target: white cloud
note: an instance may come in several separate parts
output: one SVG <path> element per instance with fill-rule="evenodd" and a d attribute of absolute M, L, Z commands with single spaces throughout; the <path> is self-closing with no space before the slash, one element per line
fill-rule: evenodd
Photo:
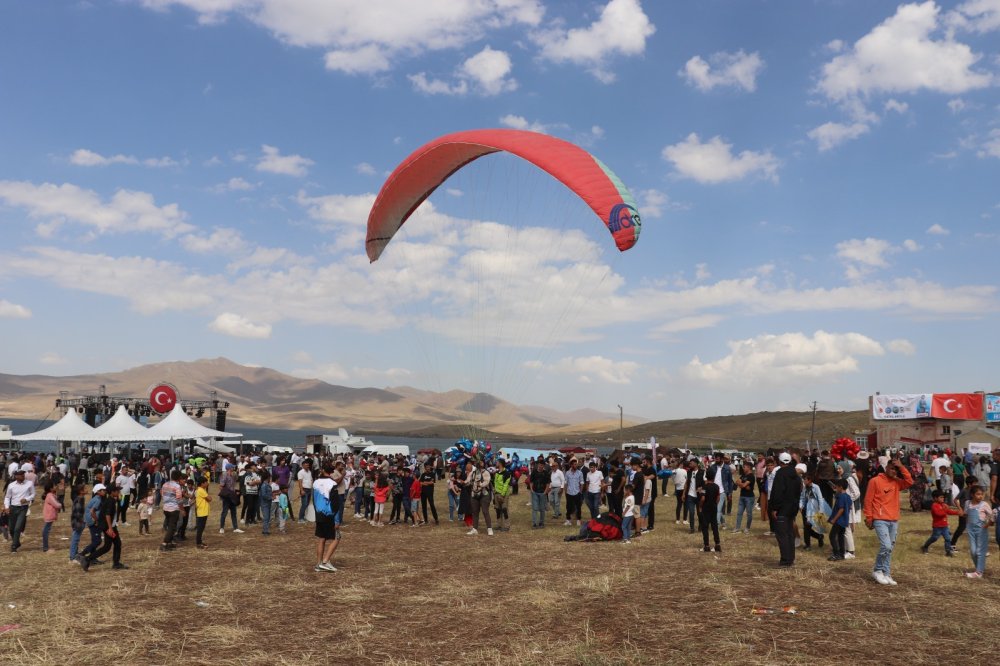
<path fill-rule="evenodd" d="M 647 189 L 636 192 L 640 212 L 644 218 L 660 218 L 668 210 L 686 210 L 691 207 L 687 204 L 674 201 L 665 193 L 659 190 L 653 189 Z"/>
<path fill-rule="evenodd" d="M 515 129 L 525 130 L 542 133 L 548 133 L 551 127 L 538 121 L 529 121 L 523 116 L 512 114 L 508 114 L 501 117 L 499 121 L 501 125 Z"/>
<path fill-rule="evenodd" d="M 760 152 L 745 150 L 734 156 L 731 145 L 725 142 L 717 135 L 703 144 L 696 133 L 691 133 L 684 141 L 664 148 L 662 152 L 663 158 L 671 162 L 679 175 L 704 183 L 717 183 L 740 180 L 752 176 L 759 176 L 776 182 L 778 178 L 777 171 L 780 162 L 770 151 Z"/>
<path fill-rule="evenodd" d="M 905 339 L 896 339 L 889 341 L 886 345 L 887 349 L 892 352 L 903 355 L 911 356 L 916 353 L 916 346 L 911 342 Z"/>
<path fill-rule="evenodd" d="M 408 76 L 415 89 L 426 94 L 464 95 L 471 91 L 486 96 L 492 96 L 515 90 L 518 86 L 517 81 L 509 76 L 513 66 L 507 52 L 492 49 L 489 45 L 482 50 L 466 60 L 458 69 L 455 75 L 456 79 L 454 83 L 439 79 L 429 79 L 424 72 Z"/>
<path fill-rule="evenodd" d="M 602 356 L 595 355 L 587 357 L 566 357 L 552 364 L 548 369 L 556 373 L 574 375 L 583 383 L 590 383 L 596 379 L 606 383 L 623 385 L 631 383 L 633 377 L 640 368 L 639 364 L 631 361 L 623 361 L 617 362 Z"/>
<path fill-rule="evenodd" d="M 959 98 L 954 98 L 948 101 L 947 105 L 950 111 L 954 114 L 959 113 L 964 110 L 967 106 L 963 99 Z"/>
<path fill-rule="evenodd" d="M 882 356 L 885 350 L 877 341 L 858 333 L 830 333 L 818 331 L 810 337 L 802 333 L 768 334 L 728 343 L 730 354 L 715 361 L 704 363 L 697 356 L 682 368 L 682 375 L 693 381 L 719 388 L 807 384 L 820 380 L 832 380 L 844 374 L 857 372 L 859 368 L 858 356 Z"/>
<path fill-rule="evenodd" d="M 23 319 L 27 319 L 32 317 L 32 314 L 30 310 L 24 306 L 10 302 L 4 299 L 0 299 L 0 318 Z"/>
<path fill-rule="evenodd" d="M 158 233 L 166 237 L 171 237 L 193 230 L 192 226 L 186 222 L 187 215 L 175 204 L 156 206 L 153 196 L 149 193 L 119 189 L 108 202 L 102 202 L 98 193 L 70 184 L 57 185 L 49 183 L 38 185 L 22 181 L 0 181 L 0 200 L 11 206 L 25 208 L 30 218 L 46 220 L 37 230 L 43 235 L 49 235 L 63 222 L 70 221 L 89 226 L 98 234 L 140 231 Z"/>
<path fill-rule="evenodd" d="M 708 279 L 711 275 L 707 263 L 697 263 L 696 266 L 696 273 L 695 275 L 696 281 L 703 281 Z"/>
<path fill-rule="evenodd" d="M 545 13 L 541 0 L 478 0 L 457 2 L 453 0 L 366 0 L 289 1 L 285 0 L 139 0 L 148 8 L 161 10 L 176 6 L 186 7 L 196 12 L 200 23 L 210 25 L 232 17 L 245 18 L 267 30 L 284 43 L 299 47 L 324 49 L 326 68 L 350 74 L 374 74 L 390 70 L 397 61 L 426 52 L 460 48 L 483 38 L 487 33 L 516 25 L 539 26 Z"/>
<path fill-rule="evenodd" d="M 487 45 L 484 49 L 464 62 L 461 68 L 462 74 L 475 83 L 478 89 L 486 95 L 493 95 L 517 89 L 517 82 L 508 76 L 513 68 L 510 58 L 506 52 L 493 49 Z"/>
<path fill-rule="evenodd" d="M 208 236 L 196 234 L 186 235 L 180 239 L 181 245 L 190 252 L 201 254 L 219 254 L 226 255 L 239 253 L 244 251 L 248 245 L 238 230 L 230 228 L 217 228 Z"/>
<path fill-rule="evenodd" d="M 220 193 L 236 191 L 251 191 L 255 189 L 257 185 L 249 182 L 241 177 L 234 177 L 223 183 L 220 183 L 212 187 L 211 192 Z"/>
<path fill-rule="evenodd" d="M 1000 158 L 1000 129 L 995 129 L 990 132 L 988 140 L 983 144 L 977 155 L 982 158 L 991 157 Z"/>
<path fill-rule="evenodd" d="M 905 239 L 902 244 L 903 248 L 911 252 L 916 252 L 923 248 L 919 245 L 916 241 L 912 239 Z"/>
<path fill-rule="evenodd" d="M 932 1 L 900 5 L 893 16 L 884 21 L 858 40 L 849 51 L 835 57 L 823 67 L 819 88 L 829 99 L 836 101 L 879 93 L 904 93 L 925 90 L 949 94 L 956 94 L 989 86 L 994 79 L 990 73 L 972 69 L 981 58 L 966 44 L 956 41 L 950 31 L 944 31 L 938 6 Z"/>
<path fill-rule="evenodd" d="M 697 55 L 688 60 L 683 70 L 678 73 L 690 84 L 703 91 L 709 91 L 717 87 L 735 87 L 751 93 L 756 89 L 756 79 L 764 66 L 764 61 L 757 52 L 748 54 L 741 50 L 735 53 L 719 52 L 710 56 L 708 62 Z"/>
<path fill-rule="evenodd" d="M 890 99 L 885 102 L 884 107 L 885 111 L 892 111 L 901 114 L 905 114 L 909 109 L 907 102 L 902 102 L 895 99 Z"/>
<path fill-rule="evenodd" d="M 272 328 L 270 324 L 257 324 L 252 322 L 244 316 L 233 313 L 222 313 L 208 325 L 210 329 L 222 334 L 234 337 L 253 339 L 267 339 L 271 337 Z"/>
<path fill-rule="evenodd" d="M 607 69 L 607 61 L 615 54 L 630 56 L 640 55 L 644 52 L 646 41 L 655 31 L 655 27 L 644 13 L 638 0 L 611 0 L 602 10 L 599 18 L 588 27 L 566 30 L 560 27 L 540 31 L 533 37 L 541 49 L 541 57 L 558 63 L 569 62 L 585 66 L 600 82 L 609 83 L 615 80 L 615 75 Z"/>
<path fill-rule="evenodd" d="M 376 169 L 370 164 L 366 162 L 362 162 L 354 166 L 356 172 L 363 175 L 375 175 Z"/>
<path fill-rule="evenodd" d="M 39 358 L 39 362 L 44 365 L 64 365 L 69 361 L 56 352 L 46 352 Z"/>
<path fill-rule="evenodd" d="M 948 229 L 937 223 L 935 223 L 929 227 L 926 231 L 927 234 L 934 235 L 938 235 L 942 236 L 951 234 Z"/>
<path fill-rule="evenodd" d="M 664 333 L 674 333 L 705 329 L 714 327 L 725 318 L 721 315 L 715 314 L 704 314 L 679 318 L 654 328 L 652 337 L 658 337 L 657 334 Z"/>
<path fill-rule="evenodd" d="M 829 150 L 846 141 L 855 139 L 868 132 L 870 128 L 866 123 L 853 123 L 849 125 L 835 122 L 828 122 L 809 131 L 807 135 L 817 143 L 818 149 L 822 152 Z"/>
<path fill-rule="evenodd" d="M 838 243 L 836 247 L 838 256 L 845 265 L 846 277 L 851 280 L 861 279 L 869 274 L 873 269 L 888 267 L 887 255 L 898 252 L 899 248 L 895 247 L 888 241 L 869 237 L 865 239 L 852 239 Z"/>
<path fill-rule="evenodd" d="M 445 191 L 449 196 L 456 197 L 461 197 L 465 194 L 461 189 L 455 188 L 446 188 Z"/>
<path fill-rule="evenodd" d="M 118 154 L 106 156 L 87 149 L 78 149 L 69 156 L 69 162 L 74 165 L 87 167 L 106 166 L 116 164 L 141 165 L 153 168 L 161 168 L 179 166 L 178 162 L 171 157 L 148 158 L 140 159 L 130 155 Z"/>
<path fill-rule="evenodd" d="M 305 192 L 300 190 L 296 197 L 297 203 L 305 208 L 309 216 L 313 219 L 328 223 L 334 223 L 330 228 L 345 224 L 351 226 L 366 227 L 369 213 L 375 201 L 375 194 L 370 193 L 359 195 L 343 195 L 337 194 L 313 197 L 308 196 Z"/>
<path fill-rule="evenodd" d="M 1000 0 L 968 0 L 957 7 L 955 11 L 949 13 L 948 18 L 951 24 L 973 32 L 984 33 L 1000 29 Z"/>
<path fill-rule="evenodd" d="M 299 155 L 281 155 L 279 149 L 265 144 L 262 148 L 262 154 L 256 166 L 257 171 L 301 177 L 308 173 L 308 167 L 314 164 L 313 160 Z"/>

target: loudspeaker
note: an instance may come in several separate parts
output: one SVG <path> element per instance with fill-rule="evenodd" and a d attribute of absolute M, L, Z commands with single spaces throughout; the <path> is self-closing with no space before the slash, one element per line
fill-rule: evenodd
<path fill-rule="evenodd" d="M 216 411 L 215 429 L 221 431 L 225 431 L 226 419 L 227 411 L 221 409 Z"/>

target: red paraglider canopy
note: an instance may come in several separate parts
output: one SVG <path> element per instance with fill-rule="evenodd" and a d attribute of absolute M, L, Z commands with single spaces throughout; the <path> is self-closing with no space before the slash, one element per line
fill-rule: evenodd
<path fill-rule="evenodd" d="M 569 142 L 540 133 L 509 129 L 490 129 L 459 132 L 443 136 L 418 148 L 397 167 L 382 186 L 368 218 L 366 249 L 370 261 L 376 261 L 393 236 L 418 206 L 455 172 L 479 157 L 501 151 L 513 154 L 532 163 L 556 178 L 584 200 L 609 229 L 619 250 L 624 251 L 632 247 L 638 239 L 641 223 L 635 201 L 620 179 L 606 166 L 585 150 Z"/>

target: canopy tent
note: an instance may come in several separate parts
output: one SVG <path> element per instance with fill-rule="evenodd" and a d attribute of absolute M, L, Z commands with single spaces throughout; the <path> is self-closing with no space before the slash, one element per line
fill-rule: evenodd
<path fill-rule="evenodd" d="M 98 441 L 102 438 L 94 435 L 95 429 L 83 421 L 75 409 L 70 409 L 61 419 L 51 426 L 42 430 L 22 435 L 15 435 L 13 439 L 21 441 Z"/>
<path fill-rule="evenodd" d="M 168 441 L 182 439 L 218 438 L 237 438 L 242 437 L 242 433 L 233 433 L 220 431 L 209 428 L 198 423 L 187 414 L 179 402 L 168 415 L 158 423 L 148 429 L 147 433 L 150 438 L 161 441 Z"/>
<path fill-rule="evenodd" d="M 113 417 L 94 430 L 93 434 L 95 440 L 113 442 L 128 442 L 151 441 L 158 439 L 155 435 L 151 435 L 149 429 L 134 420 L 124 405 L 120 405 Z"/>

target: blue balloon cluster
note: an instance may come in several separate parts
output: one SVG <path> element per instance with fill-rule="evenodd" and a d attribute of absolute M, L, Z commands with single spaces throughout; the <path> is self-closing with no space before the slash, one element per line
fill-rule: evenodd
<path fill-rule="evenodd" d="M 475 441 L 465 438 L 456 441 L 450 452 L 449 462 L 454 464 L 463 465 L 470 460 L 474 462 L 481 461 L 488 466 L 493 462 L 494 456 L 492 445 L 488 442 L 483 442 Z"/>

